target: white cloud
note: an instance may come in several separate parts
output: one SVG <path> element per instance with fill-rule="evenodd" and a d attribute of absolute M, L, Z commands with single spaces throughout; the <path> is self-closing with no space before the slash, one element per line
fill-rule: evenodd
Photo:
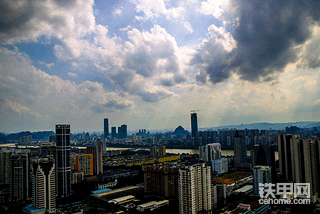
<path fill-rule="evenodd" d="M 55 63 L 47 63 L 40 61 L 39 63 L 44 65 L 49 68 L 50 68 L 55 65 L 53 64 Z"/>
<path fill-rule="evenodd" d="M 76 78 L 78 77 L 76 73 L 68 72 L 68 76 Z"/>
<path fill-rule="evenodd" d="M 92 6 L 94 2 L 93 0 L 83 1 L 59 1 L 50 0 L 46 1 L 19 1 L 19 4 L 15 1 L 5 1 L 1 3 L 3 8 L 2 10 L 5 14 L 3 16 L 7 17 L 4 22 L 6 28 L 1 31 L 0 36 L 5 44 L 11 44 L 27 40 L 36 41 L 38 37 L 44 35 L 48 37 L 54 36 L 63 41 L 71 37 L 75 38 L 79 38 L 94 30 L 95 22 Z M 23 19 L 20 17 L 26 17 Z"/>
<path fill-rule="evenodd" d="M 102 83 L 87 81 L 80 84 L 65 80 L 53 75 L 50 75 L 32 66 L 30 60 L 16 50 L 12 51 L 5 48 L 0 48 L 0 54 L 1 69 L 0 74 L 0 92 L 2 96 L 0 103 L 1 107 L 0 110 L 5 114 L 0 114 L 0 120 L 4 121 L 6 117 L 11 118 L 6 125 L 10 127 L 15 127 L 15 123 L 20 120 L 19 116 L 23 115 L 30 116 L 48 124 L 51 123 L 56 123 L 67 120 L 76 121 L 80 114 L 82 118 L 95 118 L 95 116 L 108 111 L 112 111 L 116 113 L 134 107 L 133 102 L 123 97 L 117 92 L 107 91 L 104 87 Z M 55 118 L 52 120 L 46 121 L 46 118 Z M 3 128 L 3 122 L 0 127 Z M 15 85 L 15 87 L 10 86 Z"/>
<path fill-rule="evenodd" d="M 130 0 L 132 4 L 136 4 L 136 9 L 137 13 L 142 12 L 146 15 L 144 17 L 140 16 L 136 16 L 135 19 L 139 21 L 152 20 L 154 20 L 163 16 L 169 21 L 171 21 L 176 22 L 181 24 L 186 28 L 187 32 L 188 33 L 192 33 L 193 31 L 191 24 L 187 21 L 186 20 L 187 15 L 186 10 L 184 7 L 186 3 L 182 1 L 178 7 L 171 7 L 170 3 L 168 1 L 162 0 L 156 0 L 152 1 L 146 0 Z"/>
<path fill-rule="evenodd" d="M 112 16 L 118 16 L 116 15 L 122 16 L 123 11 L 124 7 L 120 6 L 120 7 L 114 10 L 112 14 L 114 15 Z"/>

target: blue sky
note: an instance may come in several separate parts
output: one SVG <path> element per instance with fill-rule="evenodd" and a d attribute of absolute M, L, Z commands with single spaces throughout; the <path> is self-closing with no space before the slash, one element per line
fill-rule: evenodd
<path fill-rule="evenodd" d="M 297 1 L 290 1 L 208 0 L 155 0 L 83 1 L 79 0 L 61 1 L 28 1 L 22 0 L 8 1 L 2 0 L 0 6 L 0 131 L 9 132 L 47 130 L 53 130 L 56 123 L 70 123 L 73 131 L 101 131 L 103 127 L 103 118 L 109 118 L 109 126 L 128 125 L 128 130 L 146 129 L 150 130 L 175 128 L 180 125 L 186 128 L 190 128 L 190 110 L 199 109 L 198 118 L 200 128 L 232 124 L 270 122 L 319 121 L 320 111 L 319 80 L 320 52 L 319 1 L 305 1 L 303 5 Z"/>

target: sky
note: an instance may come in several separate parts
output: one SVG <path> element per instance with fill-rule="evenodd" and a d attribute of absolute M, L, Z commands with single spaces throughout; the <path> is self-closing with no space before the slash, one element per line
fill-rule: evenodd
<path fill-rule="evenodd" d="M 291 1 L 277 0 L 97 0 L 72 0 L 68 1 L 46 0 L 41 1 L 15 0 L 0 0 L 0 131 L 7 132 L 54 130 L 56 124 L 71 124 L 71 132 L 84 131 L 103 131 L 103 118 L 109 118 L 109 127 L 127 124 L 129 130 L 145 129 L 150 130 L 173 129 L 180 125 L 190 130 L 190 111 L 197 110 L 199 128 L 225 125 L 237 125 L 241 123 L 315 121 L 320 121 L 320 4 L 319 0 Z"/>

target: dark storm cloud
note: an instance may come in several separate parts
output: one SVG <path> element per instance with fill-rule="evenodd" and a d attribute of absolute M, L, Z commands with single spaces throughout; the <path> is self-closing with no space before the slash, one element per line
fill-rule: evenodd
<path fill-rule="evenodd" d="M 26 0 L 0 0 L 0 39 L 3 44 L 13 44 L 22 41 L 35 40 L 40 36 L 44 35 L 49 36 L 58 34 L 62 29 L 66 30 L 72 28 L 74 23 L 69 21 L 72 17 L 77 15 L 79 11 L 83 10 L 85 4 L 91 4 L 91 2 L 72 0 L 65 1 L 53 0 L 42 1 Z M 79 17 L 75 17 L 75 22 L 80 22 L 79 26 L 75 27 L 78 31 L 79 27 L 81 32 L 91 29 L 92 21 L 85 16 L 83 16 L 85 21 L 81 20 L 79 21 Z M 83 25 L 87 25 L 82 29 Z"/>
<path fill-rule="evenodd" d="M 238 46 L 230 52 L 225 51 L 220 44 L 214 37 L 211 38 L 201 46 L 191 62 L 194 65 L 201 71 L 196 80 L 204 82 L 204 74 L 208 75 L 212 83 L 218 83 L 227 79 L 235 72 L 239 74 L 241 79 L 254 82 L 259 81 L 268 81 L 273 80 L 276 75 L 283 70 L 288 63 L 297 62 L 297 56 L 301 49 L 296 49 L 297 45 L 304 44 L 311 35 L 311 30 L 315 23 L 318 26 L 320 17 L 320 1 L 316 0 L 311 1 L 298 1 L 270 0 L 266 1 L 234 0 L 233 4 L 237 5 L 239 9 L 239 25 L 231 31 L 233 37 Z M 318 56 L 311 58 L 309 65 L 311 67 L 319 66 L 319 61 Z"/>

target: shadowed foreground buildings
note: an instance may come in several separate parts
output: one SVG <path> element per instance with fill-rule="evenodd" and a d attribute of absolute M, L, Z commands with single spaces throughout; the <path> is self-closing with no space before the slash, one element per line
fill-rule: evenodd
<path fill-rule="evenodd" d="M 292 179 L 296 183 L 310 183 L 310 190 L 311 202 L 315 202 L 319 199 L 320 178 L 319 174 L 320 170 L 320 140 L 300 139 L 298 135 L 280 135 L 278 149 L 279 147 L 279 160 L 280 172 L 282 176 L 288 180 Z"/>
<path fill-rule="evenodd" d="M 147 197 L 156 197 L 168 199 L 173 199 L 177 198 L 178 194 L 178 183 L 179 167 L 175 166 L 163 165 L 142 165 L 142 170 L 144 174 L 144 192 Z"/>
<path fill-rule="evenodd" d="M 20 201 L 28 199 L 30 196 L 30 190 L 29 186 L 30 180 L 30 152 L 27 150 L 16 150 L 14 154 L 10 157 L 10 197 L 12 201 Z"/>

